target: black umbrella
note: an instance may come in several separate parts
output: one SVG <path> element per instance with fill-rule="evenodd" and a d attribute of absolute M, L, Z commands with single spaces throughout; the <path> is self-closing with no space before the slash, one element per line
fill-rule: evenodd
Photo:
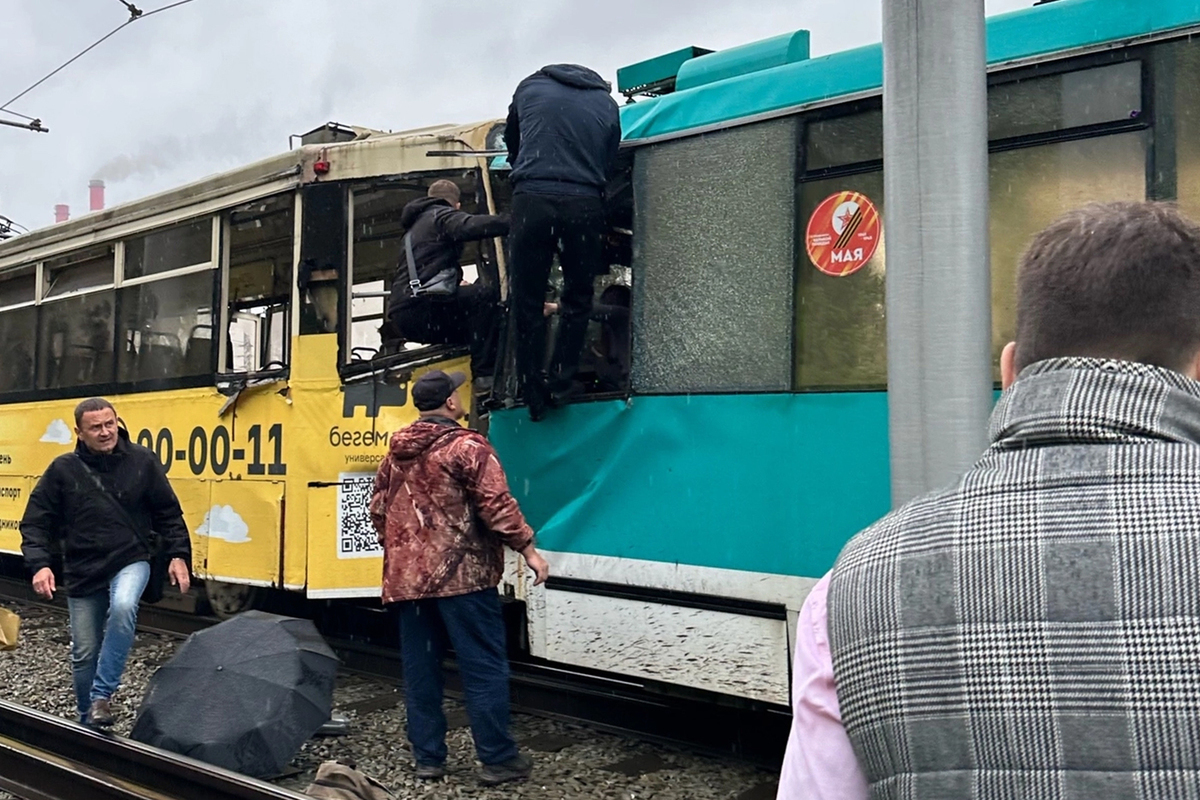
<path fill-rule="evenodd" d="M 152 678 L 131 735 L 139 741 L 256 777 L 280 774 L 305 742 L 330 718 L 334 682 L 338 661 L 311 621 L 250 611 L 192 635 Z"/>

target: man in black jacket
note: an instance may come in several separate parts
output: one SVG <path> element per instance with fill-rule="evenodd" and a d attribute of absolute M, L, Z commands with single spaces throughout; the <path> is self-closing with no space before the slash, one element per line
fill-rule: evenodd
<path fill-rule="evenodd" d="M 614 168 L 621 135 L 618 108 L 608 83 L 592 70 L 578 65 L 549 65 L 523 80 L 517 87 L 508 114 L 505 135 L 513 185 L 511 250 L 513 300 L 518 332 L 517 367 L 531 420 L 541 419 L 548 403 L 571 386 L 580 358 L 591 309 L 594 277 L 605 272 L 603 238 L 606 226 L 605 187 Z M 562 314 L 548 379 L 542 375 L 546 350 L 543 308 L 552 261 L 557 251 L 563 273 Z"/>
<path fill-rule="evenodd" d="M 464 243 L 508 234 L 508 217 L 461 212 L 460 189 L 450 180 L 437 180 L 428 189 L 427 196 L 408 203 L 401 213 L 401 224 L 408 232 L 414 270 L 421 285 L 414 298 L 407 248 L 402 245 L 399 264 L 389 298 L 388 323 L 383 331 L 385 341 L 396 337 L 426 344 L 471 345 L 473 377 L 489 377 L 493 366 L 488 352 L 497 317 L 498 281 L 481 273 L 477 283 L 460 286 L 463 275 L 461 264 Z"/>
<path fill-rule="evenodd" d="M 190 584 L 190 541 L 178 501 L 154 452 L 130 441 L 111 404 L 100 397 L 83 401 L 75 409 L 77 444 L 73 452 L 59 456 L 49 465 L 31 494 L 20 526 L 24 559 L 33 576 L 34 591 L 51 599 L 57 587 L 51 567 L 51 542 L 64 539 L 64 571 L 70 619 L 74 686 L 81 722 L 109 727 L 113 721 L 110 699 L 118 687 L 134 637 L 138 603 L 150 575 L 148 536 L 152 530 L 163 538 L 171 582 L 186 594 Z M 120 514 L 113 501 L 125 510 Z"/>

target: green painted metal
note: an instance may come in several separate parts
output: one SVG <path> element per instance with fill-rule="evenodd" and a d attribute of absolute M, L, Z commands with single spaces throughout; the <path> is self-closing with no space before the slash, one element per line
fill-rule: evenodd
<path fill-rule="evenodd" d="M 489 433 L 510 479 L 511 489 L 537 532 L 540 546 L 551 550 L 817 578 L 829 569 L 845 541 L 889 510 L 886 394 L 868 393 L 693 396 L 638 396 L 631 400 L 572 404 L 534 425 L 522 409 L 492 412 Z"/>
<path fill-rule="evenodd" d="M 708 54 L 688 61 L 679 67 L 676 82 L 676 91 L 684 90 L 775 67 L 807 60 L 810 54 L 810 31 L 799 30 L 794 32 Z"/>
<path fill-rule="evenodd" d="M 617 86 L 620 93 L 627 94 L 643 87 L 654 85 L 674 79 L 685 62 L 712 52 L 706 49 L 692 46 L 617 69 Z"/>
<path fill-rule="evenodd" d="M 862 92 L 878 91 L 882 85 L 882 46 L 873 45 L 736 76 L 629 105 L 622 109 L 623 136 L 626 142 L 686 132 L 690 129 L 731 123 L 738 120 Z M 988 20 L 988 62 L 993 64 L 1125 40 L 1200 25 L 1200 0 L 1062 0 L 994 17 Z"/>

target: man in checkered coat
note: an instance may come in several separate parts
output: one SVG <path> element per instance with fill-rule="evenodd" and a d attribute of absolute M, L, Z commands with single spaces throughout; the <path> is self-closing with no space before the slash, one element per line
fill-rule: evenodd
<path fill-rule="evenodd" d="M 992 414 L 989 450 L 956 484 L 908 503 L 854 538 L 805 603 L 798 631 L 794 694 L 795 716 L 778 797 L 810 800 L 1014 798 L 1102 799 L 1200 797 L 1200 226 L 1166 206 L 1140 203 L 1095 205 L 1065 215 L 1035 238 L 1022 263 L 1018 283 L 1017 336 L 1000 358 L 1004 393 Z"/>

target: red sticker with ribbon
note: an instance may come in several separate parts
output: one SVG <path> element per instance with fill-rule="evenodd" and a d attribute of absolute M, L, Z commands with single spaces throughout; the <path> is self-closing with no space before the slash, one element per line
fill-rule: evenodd
<path fill-rule="evenodd" d="M 867 263 L 877 251 L 881 234 L 881 217 L 875 205 L 864 195 L 858 192 L 844 191 L 830 196 L 820 203 L 809 219 L 806 234 L 806 245 L 808 256 L 817 269 L 830 276 L 843 277 L 853 274 Z"/>

